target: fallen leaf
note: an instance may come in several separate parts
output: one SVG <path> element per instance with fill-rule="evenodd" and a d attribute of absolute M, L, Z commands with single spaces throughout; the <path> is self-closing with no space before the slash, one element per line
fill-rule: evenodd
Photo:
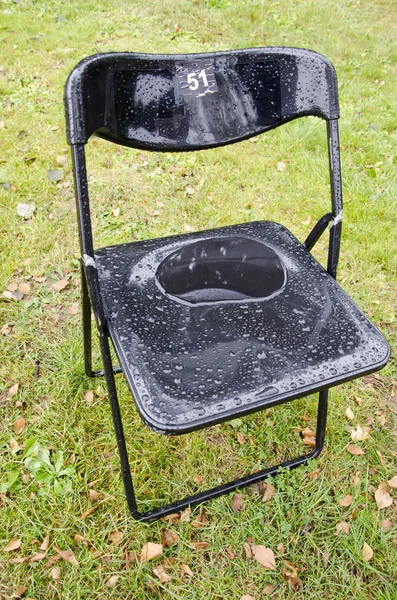
<path fill-rule="evenodd" d="M 46 552 L 41 552 L 43 553 L 38 553 L 30 557 L 28 562 L 38 562 L 42 560 L 46 557 Z"/>
<path fill-rule="evenodd" d="M 357 486 L 360 481 L 360 471 L 353 472 L 355 473 L 350 474 L 350 483 L 352 487 Z"/>
<path fill-rule="evenodd" d="M 189 566 L 185 564 L 182 564 L 181 567 L 181 571 L 185 574 L 191 576 L 193 576 L 194 575 Z"/>
<path fill-rule="evenodd" d="M 358 424 L 357 429 L 353 429 L 351 432 L 351 437 L 353 441 L 363 441 L 369 439 L 370 435 L 370 428 L 365 426 L 362 427 Z"/>
<path fill-rule="evenodd" d="M 276 488 L 271 484 L 266 484 L 266 486 L 264 494 L 262 498 L 262 502 L 265 503 L 269 501 L 274 495 L 276 491 Z"/>
<path fill-rule="evenodd" d="M 49 546 L 50 532 L 48 531 L 42 543 L 39 548 L 43 551 L 47 551 Z"/>
<path fill-rule="evenodd" d="M 338 505 L 343 507 L 347 507 L 351 505 L 353 501 L 354 498 L 353 495 L 346 494 L 343 498 L 338 500 Z"/>
<path fill-rule="evenodd" d="M 87 542 L 86 538 L 85 538 L 79 534 L 75 533 L 73 537 L 76 543 L 81 543 L 85 545 L 87 545 L 88 542 Z"/>
<path fill-rule="evenodd" d="M 17 419 L 16 420 L 13 424 L 14 430 L 16 435 L 19 435 L 24 429 L 26 425 L 25 419 L 22 417 L 21 417 Z"/>
<path fill-rule="evenodd" d="M 165 572 L 163 566 L 160 565 L 154 568 L 153 567 L 153 572 L 159 579 L 161 584 L 164 584 L 170 581 L 171 577 Z"/>
<path fill-rule="evenodd" d="M 58 555 L 64 560 L 70 563 L 75 566 L 78 566 L 78 563 L 76 559 L 71 550 L 61 551 L 58 547 L 54 545 L 53 548 Z"/>
<path fill-rule="evenodd" d="M 336 527 L 336 531 L 334 535 L 338 537 L 340 533 L 343 532 L 347 535 L 349 534 L 350 526 L 349 522 L 343 521 L 342 522 L 337 524 Z"/>
<path fill-rule="evenodd" d="M 386 531 L 390 530 L 392 526 L 392 522 L 390 520 L 386 519 L 384 519 L 381 525 L 383 530 Z"/>
<path fill-rule="evenodd" d="M 373 551 L 371 547 L 365 542 L 364 542 L 362 550 L 362 558 L 364 562 L 367 562 L 371 560 L 373 556 Z"/>
<path fill-rule="evenodd" d="M 33 280 L 37 283 L 41 283 L 45 282 L 47 278 L 44 276 L 37 276 L 33 275 Z"/>
<path fill-rule="evenodd" d="M 123 538 L 123 532 L 116 530 L 112 531 L 111 531 L 109 535 L 109 539 L 112 543 L 115 546 L 120 544 Z"/>
<path fill-rule="evenodd" d="M 393 499 L 388 492 L 384 490 L 380 485 L 379 487 L 375 492 L 375 498 L 378 508 L 381 510 L 390 506 L 393 504 Z"/>
<path fill-rule="evenodd" d="M 345 412 L 346 416 L 349 420 L 354 420 L 354 414 L 351 408 L 349 407 L 348 407 Z"/>
<path fill-rule="evenodd" d="M 302 583 L 298 576 L 298 569 L 293 566 L 291 562 L 287 560 L 283 560 L 283 562 L 286 567 L 283 571 L 283 576 L 287 583 L 291 586 L 294 591 L 296 591 L 301 587 Z"/>
<path fill-rule="evenodd" d="M 244 594 L 240 599 L 241 600 L 255 600 L 254 597 L 248 594 Z"/>
<path fill-rule="evenodd" d="M 100 493 L 94 490 L 90 489 L 89 492 L 89 498 L 91 502 L 98 500 L 98 499 L 101 495 Z"/>
<path fill-rule="evenodd" d="M 184 227 L 184 231 L 187 232 L 193 231 L 191 230 L 193 229 L 189 224 L 185 224 Z"/>
<path fill-rule="evenodd" d="M 105 585 L 109 588 L 114 588 L 117 584 L 120 577 L 119 575 L 113 575 L 106 580 Z"/>
<path fill-rule="evenodd" d="M 364 450 L 360 447 L 353 445 L 354 444 L 349 444 L 346 449 L 347 449 L 348 452 L 353 455 L 363 455 L 365 454 Z"/>
<path fill-rule="evenodd" d="M 376 450 L 377 455 L 381 464 L 383 465 L 385 464 L 385 460 L 383 454 L 378 450 Z"/>
<path fill-rule="evenodd" d="M 194 482 L 198 485 L 196 486 L 201 486 L 202 482 L 202 476 L 198 475 L 195 475 L 193 478 Z"/>
<path fill-rule="evenodd" d="M 284 544 L 283 543 L 279 543 L 277 547 L 277 551 L 281 554 L 283 554 L 285 550 Z"/>
<path fill-rule="evenodd" d="M 120 212 L 120 207 L 118 207 L 112 210 L 112 216 L 117 217 L 119 216 Z"/>
<path fill-rule="evenodd" d="M 56 158 L 56 163 L 63 167 L 66 165 L 67 161 L 67 157 L 63 155 L 58 155 Z"/>
<path fill-rule="evenodd" d="M 280 161 L 276 163 L 276 169 L 281 172 L 284 172 L 286 170 L 287 166 L 285 162 L 281 161 Z"/>
<path fill-rule="evenodd" d="M 397 475 L 394 475 L 388 482 L 388 484 L 391 488 L 396 489 L 397 489 Z"/>
<path fill-rule="evenodd" d="M 45 566 L 46 570 L 47 569 L 53 566 L 57 561 L 61 560 L 61 557 L 57 554 L 55 554 L 50 557 Z"/>
<path fill-rule="evenodd" d="M 50 571 L 50 575 L 54 581 L 59 581 L 60 579 L 61 571 L 60 566 L 56 566 Z"/>
<path fill-rule="evenodd" d="M 183 522 L 190 522 L 190 519 L 191 511 L 190 507 L 188 507 L 183 511 L 181 512 L 180 517 L 180 521 Z"/>
<path fill-rule="evenodd" d="M 162 541 L 164 546 L 170 547 L 175 544 L 179 542 L 179 538 L 177 533 L 172 530 L 162 531 Z"/>
<path fill-rule="evenodd" d="M 3 552 L 8 552 L 19 549 L 21 545 L 22 541 L 21 539 L 12 539 L 14 540 L 10 540 L 3 549 Z"/>
<path fill-rule="evenodd" d="M 264 595 L 270 595 L 274 589 L 276 587 L 272 584 L 267 584 L 269 585 L 266 585 L 264 589 L 263 589 L 261 593 Z"/>
<path fill-rule="evenodd" d="M 18 285 L 17 284 L 13 282 L 14 283 L 10 283 L 7 287 L 7 290 L 13 292 L 17 290 L 18 289 Z"/>
<path fill-rule="evenodd" d="M 193 195 L 195 193 L 195 189 L 189 186 L 188 185 L 185 189 L 185 191 L 186 191 L 188 195 Z"/>
<path fill-rule="evenodd" d="M 92 403 L 94 399 L 94 395 L 92 391 L 90 390 L 88 390 L 84 392 L 84 398 L 86 402 L 91 403 Z"/>
<path fill-rule="evenodd" d="M 63 180 L 64 176 L 64 174 L 63 170 L 58 169 L 55 169 L 51 170 L 47 170 L 47 176 L 50 181 L 55 182 Z"/>
<path fill-rule="evenodd" d="M 330 554 L 328 552 L 324 552 L 322 556 L 323 560 L 324 569 L 326 570 L 327 569 L 329 564 Z"/>
<path fill-rule="evenodd" d="M 68 285 L 68 281 L 65 279 L 61 279 L 63 280 L 60 280 L 53 285 L 52 288 L 54 291 L 59 292 L 63 290 Z"/>
<path fill-rule="evenodd" d="M 243 545 L 247 561 L 248 559 L 249 561 L 252 557 L 253 556 L 250 544 L 247 542 L 245 542 L 244 545 Z"/>
<path fill-rule="evenodd" d="M 201 551 L 205 549 L 209 546 L 208 542 L 200 541 L 198 542 L 193 542 L 193 545 L 197 551 Z"/>
<path fill-rule="evenodd" d="M 21 283 L 18 288 L 19 292 L 20 292 L 25 295 L 25 294 L 29 294 L 31 290 L 30 285 L 29 283 L 25 282 L 23 283 Z"/>
<path fill-rule="evenodd" d="M 19 598 L 24 595 L 27 589 L 26 586 L 22 585 L 19 585 L 16 590 L 13 596 L 14 597 Z"/>
<path fill-rule="evenodd" d="M 81 514 L 80 518 L 84 521 L 89 515 L 97 509 L 97 506 L 94 506 L 88 509 L 88 510 Z"/>
<path fill-rule="evenodd" d="M 23 294 L 17 291 L 13 292 L 7 290 L 2 293 L 2 295 L 3 297 L 9 300 L 19 301 L 22 300 L 23 296 Z"/>
<path fill-rule="evenodd" d="M 26 220 L 30 219 L 33 215 L 36 210 L 36 206 L 34 202 L 30 203 L 19 203 L 16 208 L 17 214 L 22 217 Z"/>
<path fill-rule="evenodd" d="M 239 493 L 235 493 L 233 497 L 231 502 L 231 506 L 234 513 L 238 513 L 242 506 L 243 494 Z"/>
<path fill-rule="evenodd" d="M 307 478 L 308 477 L 314 480 L 318 479 L 319 476 L 321 472 L 321 469 L 319 468 L 317 469 L 316 469 L 307 474 Z"/>
<path fill-rule="evenodd" d="M 241 445 L 245 444 L 246 440 L 245 436 L 241 433 L 239 432 L 238 431 L 236 435 L 238 443 Z"/>
<path fill-rule="evenodd" d="M 163 551 L 163 545 L 159 544 L 148 542 L 142 548 L 139 560 L 140 560 L 140 563 L 145 563 L 157 558 L 162 555 Z"/>
<path fill-rule="evenodd" d="M 251 549 L 254 559 L 266 569 L 271 570 L 275 570 L 275 557 L 273 551 L 269 548 L 262 545 L 256 545 L 251 545 Z"/>
<path fill-rule="evenodd" d="M 16 383 L 8 389 L 8 396 L 12 397 L 13 396 L 17 394 L 18 392 L 19 387 L 19 383 Z"/>

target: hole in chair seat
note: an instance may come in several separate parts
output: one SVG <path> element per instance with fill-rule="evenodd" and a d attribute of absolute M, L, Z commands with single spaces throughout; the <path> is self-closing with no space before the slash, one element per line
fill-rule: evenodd
<path fill-rule="evenodd" d="M 265 244 L 254 239 L 237 237 L 204 239 L 187 245 L 172 253 L 159 265 L 156 275 L 158 281 L 166 293 L 191 304 L 232 301 L 256 300 L 268 298 L 281 290 L 285 286 L 286 275 L 284 265 L 275 251 Z"/>

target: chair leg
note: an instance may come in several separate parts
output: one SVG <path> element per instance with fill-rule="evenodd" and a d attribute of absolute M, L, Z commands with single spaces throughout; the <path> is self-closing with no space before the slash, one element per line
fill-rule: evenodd
<path fill-rule="evenodd" d="M 92 364 L 92 337 L 91 314 L 91 305 L 86 278 L 83 266 L 81 264 L 81 286 L 82 308 L 82 321 L 83 333 L 84 355 L 85 374 L 90 377 L 93 377 Z"/>
<path fill-rule="evenodd" d="M 83 266 L 81 264 L 81 286 L 82 308 L 83 345 L 84 347 L 84 358 L 85 372 L 87 376 L 92 378 L 104 376 L 105 374 L 104 370 L 92 371 L 92 330 L 91 317 L 92 313 L 91 304 L 86 278 Z M 114 373 L 118 373 L 123 372 L 119 366 L 114 366 L 113 369 Z"/>
<path fill-rule="evenodd" d="M 122 476 L 128 505 L 132 516 L 138 521 L 147 522 L 153 521 L 183 509 L 215 498 L 239 488 L 243 488 L 263 480 L 272 475 L 276 475 L 280 468 L 287 468 L 292 469 L 307 463 L 311 459 L 317 458 L 323 449 L 325 436 L 328 400 L 328 389 L 321 390 L 319 394 L 316 434 L 316 444 L 312 451 L 306 454 L 236 480 L 199 493 L 169 504 L 143 513 L 138 511 L 126 446 L 114 375 L 111 358 L 109 343 L 107 336 L 100 336 L 102 354 L 110 401 L 121 464 Z"/>

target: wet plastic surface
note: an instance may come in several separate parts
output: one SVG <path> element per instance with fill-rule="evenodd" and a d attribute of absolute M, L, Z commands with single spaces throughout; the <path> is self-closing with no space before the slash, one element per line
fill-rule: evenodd
<path fill-rule="evenodd" d="M 389 348 L 383 337 L 333 279 L 287 229 L 275 223 L 262 221 L 203 232 L 104 248 L 95 252 L 101 293 L 110 332 L 125 374 L 143 420 L 153 429 L 168 434 L 182 433 L 244 414 L 325 388 L 380 368 L 388 360 Z"/>
<path fill-rule="evenodd" d="M 303 115 L 315 115 L 328 119 L 337 119 L 339 115 L 335 72 L 330 62 L 321 55 L 304 49 L 284 48 L 255 48 L 228 52 L 182 55 L 150 55 L 127 53 L 112 53 L 95 55 L 83 60 L 71 73 L 65 89 L 65 100 L 69 144 L 84 144 L 93 133 L 120 144 L 155 150 L 190 150 L 231 143 L 260 133 Z"/>

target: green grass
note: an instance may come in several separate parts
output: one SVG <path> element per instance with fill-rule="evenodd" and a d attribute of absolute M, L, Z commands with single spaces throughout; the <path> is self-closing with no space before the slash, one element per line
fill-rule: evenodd
<path fill-rule="evenodd" d="M 342 285 L 385 334 L 394 349 L 396 342 L 396 240 L 397 8 L 394 0 L 352 1 L 189 0 L 136 2 L 4 0 L 0 3 L 0 180 L 11 188 L 0 187 L 1 293 L 11 284 L 30 283 L 30 290 L 19 303 L 1 298 L 2 358 L 0 365 L 0 484 L 13 472 L 19 477 L 16 489 L 0 495 L 0 598 L 11 599 L 20 585 L 26 587 L 25 598 L 43 599 L 240 599 L 246 593 L 259 600 L 266 585 L 273 584 L 272 598 L 394 600 L 397 581 L 397 493 L 393 489 L 394 505 L 379 511 L 373 496 L 380 483 L 397 474 L 396 443 L 396 367 L 394 357 L 379 377 L 371 376 L 332 390 L 325 452 L 316 463 L 275 477 L 276 494 L 264 505 L 257 490 L 244 490 L 242 509 L 235 515 L 228 495 L 204 505 L 209 518 L 200 529 L 188 522 L 139 524 L 130 518 L 124 498 L 111 419 L 104 382 L 84 377 L 80 331 L 78 245 L 69 157 L 65 139 L 62 94 L 67 74 L 83 56 L 106 51 L 197 52 L 266 45 L 306 46 L 328 56 L 337 68 L 340 91 L 345 214 L 340 270 Z M 283 222 L 302 240 L 316 219 L 328 209 L 326 142 L 321 121 L 309 117 L 239 145 L 198 154 L 148 154 L 93 141 L 88 148 L 96 245 L 175 234 L 189 225 L 193 230 L 258 219 L 272 219 Z M 297 427 L 315 426 L 315 399 L 309 398 L 182 438 L 164 438 L 142 427 L 122 378 L 118 381 L 136 487 L 144 509 L 222 481 L 226 481 L 304 450 Z M 31 437 L 54 455 L 60 449 L 71 468 L 72 492 L 54 496 L 24 464 L 23 447 Z M 161 543 L 162 531 L 176 530 L 180 541 L 152 563 L 139 564 L 134 559 L 146 542 Z M 245 559 L 244 542 L 269 546 L 276 554 L 276 572 L 264 570 L 256 561 Z M 346 450 L 352 425 L 371 425 L 371 438 L 361 443 L 365 455 L 352 457 Z M 52 545 L 73 551 L 78 567 L 60 559 L 60 578 L 54 581 L 47 561 L 56 554 Z M 10 559 L 37 554 L 46 532 L 50 530 L 50 547 L 44 559 L 15 565 Z M 287 559 L 298 569 L 302 587 L 294 592 L 282 575 Z M 24 222 L 15 208 L 21 202 L 37 204 L 33 218 Z M 50 182 L 45 171 L 62 167 L 65 176 L 60 183 Z M 163 585 L 151 569 L 162 564 L 172 579 Z M 7 553 L 1 551 L 11 539 L 21 539 L 21 548 Z M 344 520 L 350 524 L 349 534 L 335 535 L 335 525 Z M 364 541 L 375 553 L 369 563 L 361 560 Z M 94 481 L 100 499 L 90 502 L 88 484 Z M 51 285 L 66 277 L 69 285 L 58 294 Z M 348 493 L 354 497 L 350 507 L 341 507 L 337 501 Z M 20 416 L 26 420 L 24 430 L 17 435 L 13 425 Z M 120 545 L 113 544 L 109 536 L 115 529 L 123 534 Z M 327 249 L 322 241 L 314 255 L 323 259 Z M 349 405 L 356 416 L 351 424 L 344 414 Z M 120 576 L 114 588 L 105 584 L 113 574 Z M 275 168 L 280 159 L 288 165 L 283 173 Z M 381 526 L 383 518 L 393 523 L 387 532 Z M 237 432 L 246 436 L 246 444 L 238 445 Z M 183 575 L 182 565 L 188 565 L 194 576 Z M 59 156 L 68 157 L 64 168 L 56 162 Z M 88 390 L 95 392 L 92 403 L 83 394 Z M 10 395 L 9 388 L 18 383 L 18 394 Z M 198 551 L 194 542 L 205 542 L 209 545 Z M 83 520 L 82 515 L 96 505 L 96 509 Z M 196 189 L 193 195 L 186 194 L 186 186 Z M 12 449 L 11 436 L 21 448 Z M 359 471 L 359 483 L 351 482 Z"/>

